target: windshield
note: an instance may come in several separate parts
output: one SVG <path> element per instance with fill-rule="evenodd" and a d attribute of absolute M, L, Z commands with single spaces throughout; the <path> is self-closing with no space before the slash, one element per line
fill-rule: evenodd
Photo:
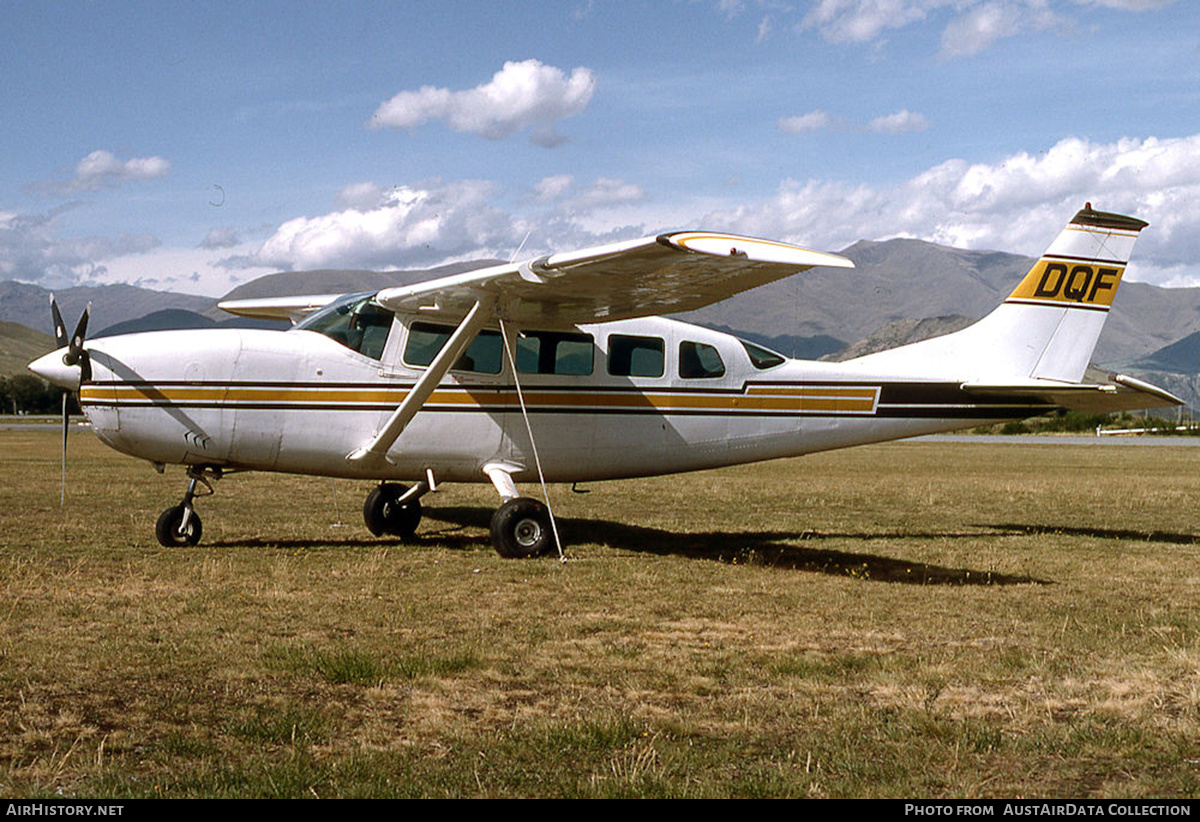
<path fill-rule="evenodd" d="M 747 341 L 739 339 L 746 351 L 754 367 L 760 370 L 765 370 L 776 367 L 786 361 L 786 357 L 771 350 Z"/>
<path fill-rule="evenodd" d="M 345 295 L 311 315 L 296 326 L 296 330 L 312 331 L 323 335 L 363 355 L 377 360 L 381 358 L 393 320 L 393 313 L 374 303 L 372 293 Z"/>

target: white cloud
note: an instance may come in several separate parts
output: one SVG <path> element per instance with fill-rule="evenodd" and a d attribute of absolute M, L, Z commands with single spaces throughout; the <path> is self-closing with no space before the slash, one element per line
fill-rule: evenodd
<path fill-rule="evenodd" d="M 965 57 L 984 51 L 999 40 L 1030 31 L 1074 28 L 1085 16 L 1087 7 L 1102 7 L 1123 11 L 1143 11 L 1168 5 L 1175 0 L 1028 0 L 817 0 L 805 14 L 799 25 L 800 30 L 816 30 L 822 38 L 833 43 L 882 44 L 889 31 L 902 29 L 929 19 L 948 19 L 942 34 L 942 57 Z"/>
<path fill-rule="evenodd" d="M 421 267 L 460 259 L 509 258 L 528 232 L 531 236 L 520 253 L 532 256 L 673 229 L 702 227 L 780 239 L 827 250 L 839 250 L 859 240 L 909 236 L 953 246 L 1038 254 L 1070 216 L 1089 200 L 1098 209 L 1132 214 L 1151 222 L 1138 247 L 1130 277 L 1175 285 L 1200 285 L 1200 134 L 1177 138 L 1128 138 L 1105 143 L 1069 137 L 1038 153 L 1020 152 L 988 164 L 949 158 L 894 186 L 856 185 L 836 180 L 783 180 L 773 194 L 756 201 L 660 201 L 634 181 L 602 177 L 586 184 L 569 174 L 547 175 L 524 192 L 506 191 L 490 181 L 427 182 L 386 190 L 371 182 L 348 185 L 340 194 L 337 209 L 325 215 L 293 218 L 272 230 L 264 242 L 246 243 L 233 228 L 214 228 L 199 248 L 162 248 L 154 238 L 142 235 L 72 238 L 64 231 L 69 205 L 42 215 L 0 212 L 0 277 L 53 285 L 123 281 L 216 295 L 253 275 L 284 269 Z"/>
<path fill-rule="evenodd" d="M 500 204 L 504 194 L 488 183 L 471 181 L 400 188 L 383 206 L 367 211 L 348 210 L 286 222 L 245 262 L 277 268 L 413 266 L 488 256 L 507 258 L 528 229 L 534 231 L 534 244 L 558 251 L 671 228 L 703 226 L 780 239 L 837 251 L 861 239 L 909 236 L 953 246 L 1037 254 L 1072 214 L 1090 200 L 1097 209 L 1134 214 L 1153 223 L 1139 248 L 1133 276 L 1185 282 L 1184 268 L 1200 259 L 1200 135 L 1174 139 L 1139 138 L 1101 144 L 1078 138 L 1065 139 L 1038 154 L 1018 153 L 991 164 L 948 159 L 893 187 L 854 185 L 834 180 L 784 180 L 772 196 L 757 202 L 689 207 L 674 202 L 669 212 L 649 199 L 641 185 L 603 177 L 586 186 L 567 174 L 544 177 L 516 211 Z"/>
<path fill-rule="evenodd" d="M 858 240 L 910 236 L 952 246 L 1038 254 L 1072 214 L 1090 200 L 1097 209 L 1133 214 L 1151 222 L 1151 229 L 1144 233 L 1132 272 L 1142 280 L 1161 275 L 1181 284 L 1180 266 L 1191 266 L 1193 284 L 1200 280 L 1200 135 L 1173 139 L 1124 139 L 1108 144 L 1074 138 L 1064 139 L 1041 154 L 1018 153 L 992 165 L 950 159 L 893 188 L 877 188 L 826 181 L 784 181 L 773 197 L 756 204 L 714 211 L 701 222 L 712 227 L 777 238 L 828 249 L 843 248 Z"/>
<path fill-rule="evenodd" d="M 537 202 L 551 202 L 564 196 L 574 186 L 574 176 L 569 174 L 561 174 L 547 177 L 538 182 L 534 188 L 534 197 Z"/>
<path fill-rule="evenodd" d="M 60 217 L 72 209 L 68 206 L 43 214 L 26 214 L 6 213 L 0 216 L 0 278 L 34 282 L 49 286 L 72 285 L 102 269 L 106 261 L 124 254 L 145 252 L 158 246 L 160 241 L 148 234 L 124 234 L 114 237 L 66 237 L 62 234 Z"/>
<path fill-rule="evenodd" d="M 778 129 L 786 134 L 792 135 L 822 130 L 832 127 L 832 118 L 824 111 L 818 109 L 805 114 L 787 117 L 778 119 Z"/>
<path fill-rule="evenodd" d="M 598 177 L 595 182 L 586 186 L 578 186 L 573 175 L 563 174 L 544 178 L 535 186 L 533 199 L 536 203 L 553 206 L 554 214 L 550 219 L 574 219 L 586 214 L 638 203 L 644 200 L 646 195 L 641 186 L 618 179 Z"/>
<path fill-rule="evenodd" d="M 246 243 L 230 248 L 187 248 L 159 247 L 150 252 L 126 254 L 108 259 L 105 264 L 73 284 L 96 285 L 124 283 L 151 289 L 216 297 L 224 295 L 238 285 L 263 275 L 274 273 L 277 269 L 265 266 L 230 269 L 224 263 L 231 251 L 251 252 L 254 248 Z"/>
<path fill-rule="evenodd" d="M 755 41 L 757 43 L 765 42 L 770 37 L 772 30 L 772 20 L 769 15 L 763 17 L 758 26 Z"/>
<path fill-rule="evenodd" d="M 840 118 L 835 118 L 823 110 L 815 110 L 802 115 L 780 118 L 777 123 L 779 130 L 786 134 L 793 135 L 835 129 L 893 134 L 923 131 L 930 127 L 929 121 L 921 114 L 902 109 L 898 112 L 873 118 L 866 126 L 850 123 Z"/>
<path fill-rule="evenodd" d="M 922 114 L 910 112 L 906 108 L 896 113 L 875 118 L 868 125 L 868 131 L 890 134 L 905 133 L 923 131 L 929 128 L 929 122 Z"/>
<path fill-rule="evenodd" d="M 998 39 L 1013 36 L 1020 32 L 1022 25 L 1022 10 L 1012 3 L 990 2 L 972 9 L 962 16 L 951 21 L 944 30 L 942 36 L 942 54 L 950 57 L 971 55 L 987 49 Z"/>
<path fill-rule="evenodd" d="M 198 247 L 205 249 L 227 249 L 236 247 L 242 243 L 238 230 L 231 226 L 211 229 Z"/>
<path fill-rule="evenodd" d="M 718 0 L 717 5 L 718 10 L 722 12 L 727 19 L 731 19 L 739 15 L 745 11 L 745 0 Z"/>
<path fill-rule="evenodd" d="M 801 24 L 802 28 L 816 28 L 826 40 L 836 43 L 848 42 L 860 43 L 878 40 L 886 30 L 901 28 L 923 20 L 931 11 L 958 4 L 961 0 L 818 0 L 804 17 Z"/>
<path fill-rule="evenodd" d="M 1086 5 L 1093 5 L 1121 10 L 1136 11 L 1150 10 L 1172 4 L 1176 0 L 1074 0 L 1077 4 Z"/>
<path fill-rule="evenodd" d="M 495 187 L 489 182 L 468 180 L 447 184 L 432 182 L 421 187 L 397 186 L 377 207 L 364 210 L 350 208 L 320 216 L 295 218 L 284 223 L 250 256 L 229 259 L 229 265 L 254 265 L 279 269 L 360 268 L 387 268 L 431 264 L 462 255 L 486 256 L 510 244 L 515 232 L 508 216 L 492 203 Z"/>
<path fill-rule="evenodd" d="M 64 181 L 49 181 L 34 185 L 34 189 L 46 192 L 63 193 L 83 191 L 92 192 L 114 187 L 126 182 L 150 180 L 166 176 L 172 167 L 165 158 L 157 156 L 134 158 L 123 160 L 103 149 L 92 152 L 78 162 L 71 179 Z"/>
<path fill-rule="evenodd" d="M 587 211 L 614 206 L 631 204 L 642 200 L 645 194 L 640 186 L 616 179 L 606 178 L 598 178 L 595 183 L 580 190 L 567 204 L 572 211 Z"/>
<path fill-rule="evenodd" d="M 346 209 L 368 210 L 377 207 L 383 203 L 385 195 L 383 189 L 373 182 L 364 182 L 347 186 L 338 194 L 337 203 L 339 208 Z"/>
<path fill-rule="evenodd" d="M 564 139 L 553 129 L 559 120 L 581 113 L 591 100 L 595 83 L 594 73 L 586 68 L 575 68 L 568 77 L 561 69 L 531 59 L 520 62 L 509 62 L 487 83 L 470 90 L 458 91 L 427 86 L 415 91 L 403 91 L 379 106 L 368 126 L 410 130 L 432 121 L 441 121 L 456 131 L 473 133 L 489 139 L 502 139 L 527 128 L 533 128 L 533 141 L 542 146 L 555 146 Z"/>

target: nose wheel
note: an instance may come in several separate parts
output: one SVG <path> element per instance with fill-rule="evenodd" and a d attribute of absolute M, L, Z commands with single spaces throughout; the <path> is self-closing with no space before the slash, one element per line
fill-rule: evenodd
<path fill-rule="evenodd" d="M 165 509 L 158 518 L 155 529 L 156 538 L 163 547 L 190 547 L 199 543 L 202 533 L 202 522 L 192 503 L 197 496 L 209 496 L 215 492 L 205 473 L 209 473 L 215 478 L 220 478 L 220 473 L 215 469 L 198 468 L 193 466 L 188 469 L 189 483 L 182 501 L 177 505 Z"/>
<path fill-rule="evenodd" d="M 202 533 L 202 520 L 192 507 L 182 504 L 165 509 L 158 519 L 155 529 L 156 536 L 160 544 L 165 547 L 190 547 L 199 543 Z"/>

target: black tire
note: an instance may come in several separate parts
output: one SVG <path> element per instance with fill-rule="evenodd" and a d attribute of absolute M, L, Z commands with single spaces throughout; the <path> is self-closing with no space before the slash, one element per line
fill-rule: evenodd
<path fill-rule="evenodd" d="M 491 518 L 491 535 L 493 546 L 499 555 L 506 558 L 533 558 L 547 553 L 554 547 L 554 538 L 548 508 L 541 502 L 531 498 L 520 497 L 504 502 Z"/>
<path fill-rule="evenodd" d="M 165 547 L 190 547 L 199 543 L 202 533 L 202 522 L 197 512 L 193 508 L 189 517 L 186 530 L 181 530 L 185 507 L 181 504 L 165 509 L 157 520 L 155 531 L 158 542 Z"/>
<path fill-rule="evenodd" d="M 385 483 L 374 488 L 364 502 L 363 515 L 365 524 L 372 534 L 378 536 L 390 535 L 405 540 L 412 538 L 420 522 L 422 515 L 422 507 L 419 499 L 413 499 L 401 504 L 397 501 L 408 489 L 403 484 Z"/>

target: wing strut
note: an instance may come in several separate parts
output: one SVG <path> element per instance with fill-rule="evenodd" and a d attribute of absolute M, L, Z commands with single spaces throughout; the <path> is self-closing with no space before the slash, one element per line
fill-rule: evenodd
<path fill-rule="evenodd" d="M 367 444 L 347 455 L 349 462 L 378 461 L 386 458 L 386 453 L 468 347 L 491 316 L 491 299 L 477 301 L 420 378 L 377 435 Z"/>

